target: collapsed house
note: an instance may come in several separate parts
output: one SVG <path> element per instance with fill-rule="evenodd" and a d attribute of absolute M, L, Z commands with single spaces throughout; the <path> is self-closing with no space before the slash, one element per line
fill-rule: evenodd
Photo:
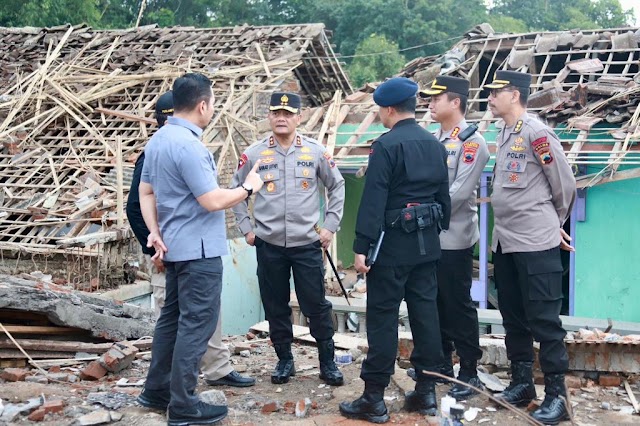
<path fill-rule="evenodd" d="M 169 89 L 174 79 L 187 71 L 202 72 L 214 81 L 217 112 L 202 139 L 215 156 L 222 186 L 227 183 L 243 149 L 258 138 L 262 119 L 266 116 L 269 93 L 276 88 L 302 93 L 306 107 L 318 106 L 332 99 L 336 91 L 349 94 L 351 87 L 334 53 L 322 24 L 260 27 L 245 26 L 207 29 L 146 27 L 127 30 L 97 31 L 85 26 L 45 28 L 0 28 L 0 81 L 3 88 L 0 98 L 0 249 L 4 259 L 13 258 L 17 271 L 20 259 L 43 264 L 80 288 L 91 290 L 90 279 L 98 277 L 98 285 L 122 280 L 127 253 L 135 249 L 123 210 L 136 157 L 155 130 L 154 105 L 157 97 Z M 235 228 L 232 214 L 228 218 L 229 230 Z"/>
<path fill-rule="evenodd" d="M 443 55 L 415 59 L 406 65 L 399 75 L 412 78 L 424 88 L 439 74 L 449 74 L 469 79 L 471 83 L 467 119 L 477 125 L 487 141 L 492 157 L 483 174 L 479 188 L 481 237 L 472 294 L 482 308 L 499 303 L 491 287 L 490 239 L 493 220 L 489 204 L 491 189 L 491 172 L 496 149 L 495 141 L 501 125 L 487 107 L 488 90 L 482 89 L 498 69 L 527 71 L 534 75 L 529 107 L 551 125 L 560 138 L 578 181 L 578 199 L 567 226 L 577 250 L 565 259 L 565 314 L 640 322 L 640 312 L 633 301 L 640 297 L 640 287 L 632 285 L 640 281 L 640 272 L 627 264 L 628 255 L 639 251 L 636 213 L 640 208 L 640 28 L 517 34 L 495 34 L 489 25 L 483 24 L 466 33 L 464 38 Z M 327 106 L 327 119 L 318 124 L 329 131 L 316 130 L 316 135 L 323 136 L 346 180 L 347 197 L 341 231 L 345 238 L 338 238 L 338 255 L 346 267 L 352 262 L 351 246 L 356 214 L 364 184 L 361 173 L 367 165 L 370 142 L 385 130 L 376 117 L 377 108 L 372 99 L 375 84 L 369 84 L 343 99 L 335 97 Z M 431 131 L 437 129 L 425 104 L 418 107 L 417 120 Z"/>

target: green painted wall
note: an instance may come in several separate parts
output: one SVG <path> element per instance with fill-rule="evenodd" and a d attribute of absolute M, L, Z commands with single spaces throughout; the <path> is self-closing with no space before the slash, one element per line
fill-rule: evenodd
<path fill-rule="evenodd" d="M 580 316 L 640 322 L 640 220 L 640 179 L 632 179 L 596 186 L 587 190 L 587 198 L 586 221 L 576 223 L 576 252 L 575 315 Z"/>
<path fill-rule="evenodd" d="M 354 255 L 352 248 L 355 235 L 355 225 L 359 206 L 364 186 L 365 178 L 357 178 L 353 175 L 345 174 L 345 200 L 344 213 L 341 225 L 341 229 L 337 236 L 337 243 L 338 257 L 342 262 L 344 269 L 353 265 Z"/>

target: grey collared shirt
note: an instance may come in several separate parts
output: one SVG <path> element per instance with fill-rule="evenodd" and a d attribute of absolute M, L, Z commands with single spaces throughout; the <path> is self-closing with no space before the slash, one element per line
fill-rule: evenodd
<path fill-rule="evenodd" d="M 193 123 L 177 117 L 168 117 L 168 123 L 157 131 L 145 147 L 145 159 L 141 181 L 151 184 L 156 198 L 158 221 L 162 237 L 168 249 L 164 257 L 166 261 L 174 262 L 216 257 L 227 254 L 226 232 L 224 211 L 209 212 L 200 205 L 196 198 L 218 187 L 215 163 L 211 154 L 200 141 L 202 130 Z"/>
<path fill-rule="evenodd" d="M 467 128 L 468 124 L 463 118 L 451 131 L 444 132 L 440 128 L 435 134 L 447 151 L 447 161 L 449 184 L 449 192 L 451 199 L 451 216 L 449 229 L 440 232 L 440 242 L 443 250 L 462 250 L 473 246 L 479 239 L 477 208 L 477 188 L 480 177 L 490 155 L 484 138 L 477 132 L 463 142 L 456 136 Z"/>
<path fill-rule="evenodd" d="M 333 232 L 337 230 L 342 217 L 345 194 L 344 180 L 333 159 L 322 145 L 310 138 L 297 134 L 294 142 L 286 152 L 280 146 L 271 136 L 250 146 L 242 155 L 238 169 L 233 178 L 231 187 L 237 187 L 242 183 L 257 160 L 262 160 L 258 171 L 264 182 L 264 186 L 255 196 L 253 214 L 255 221 L 255 229 L 251 222 L 246 201 L 238 204 L 233 209 L 242 235 L 252 231 L 261 239 L 271 244 L 283 247 L 297 247 L 317 241 L 319 237 L 314 229 L 320 218 L 320 196 L 321 182 L 328 191 L 323 227 Z"/>
<path fill-rule="evenodd" d="M 495 253 L 500 242 L 502 253 L 543 251 L 560 246 L 560 229 L 569 216 L 576 196 L 576 181 L 560 142 L 553 130 L 534 117 L 525 112 L 518 120 L 514 127 L 504 127 L 497 137 L 498 150 L 496 154 L 491 201 L 494 213 L 494 223 L 492 243 L 492 249 Z"/>

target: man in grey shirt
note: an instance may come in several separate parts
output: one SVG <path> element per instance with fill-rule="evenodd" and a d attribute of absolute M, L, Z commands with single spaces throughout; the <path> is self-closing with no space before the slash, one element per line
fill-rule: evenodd
<path fill-rule="evenodd" d="M 151 364 L 144 389 L 137 401 L 142 405 L 150 408 L 165 409 L 168 405 L 168 425 L 173 426 L 195 424 L 209 424 L 223 419 L 227 414 L 227 407 L 207 404 L 199 400 L 195 392 L 200 361 L 206 349 L 206 344 L 214 332 L 219 315 L 222 280 L 222 256 L 227 253 L 224 211 L 249 197 L 254 189 L 259 190 L 263 182 L 255 171 L 259 164 L 248 174 L 242 186 L 234 189 L 222 189 L 218 187 L 216 169 L 212 156 L 199 139 L 214 114 L 214 99 L 210 80 L 202 74 L 190 73 L 177 79 L 173 86 L 174 115 L 151 139 L 145 149 L 145 158 L 139 190 L 142 214 L 150 232 L 147 245 L 156 248 L 155 258 L 163 260 L 166 268 L 166 300 L 155 328 Z"/>

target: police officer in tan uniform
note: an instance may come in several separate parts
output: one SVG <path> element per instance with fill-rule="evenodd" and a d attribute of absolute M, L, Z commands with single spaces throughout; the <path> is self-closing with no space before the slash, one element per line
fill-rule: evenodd
<path fill-rule="evenodd" d="M 469 126 L 464 118 L 469 90 L 469 82 L 463 78 L 448 76 L 437 76 L 430 87 L 421 91 L 418 96 L 430 99 L 429 106 L 432 118 L 441 125 L 434 135 L 444 146 L 447 152 L 447 160 L 451 214 L 449 229 L 439 233 L 442 252 L 437 271 L 438 285 L 438 308 L 445 361 L 442 374 L 453 376 L 452 353 L 454 346 L 460 359 L 460 370 L 458 379 L 479 388 L 483 386 L 477 375 L 477 361 L 483 356 L 479 344 L 479 328 L 477 311 L 470 294 L 472 284 L 474 246 L 479 238 L 479 234 L 476 197 L 478 182 L 489 157 L 489 151 L 483 137 L 476 131 L 462 140 Z M 448 394 L 459 400 L 467 399 L 475 393 L 471 388 L 456 383 Z"/>
<path fill-rule="evenodd" d="M 492 242 L 493 258 L 500 309 L 506 334 L 507 355 L 511 362 L 512 378 L 510 385 L 500 396 L 503 401 L 516 405 L 527 405 L 536 395 L 531 369 L 534 361 L 533 340 L 540 342 L 539 359 L 545 382 L 545 400 L 531 415 L 543 424 L 555 424 L 568 418 L 564 377 L 568 367 L 568 356 L 563 340 L 566 334 L 559 317 L 562 301 L 562 267 L 560 250 L 574 250 L 569 244 L 570 238 L 561 228 L 570 214 L 575 197 L 576 182 L 561 145 L 553 130 L 534 117 L 527 114 L 526 108 L 531 80 L 531 74 L 509 71 L 497 71 L 493 82 L 484 87 L 490 89 L 489 107 L 494 115 L 505 120 L 497 139 L 498 150 L 494 169 L 492 203 L 495 219 Z"/>
<path fill-rule="evenodd" d="M 293 339 L 290 302 L 290 276 L 293 269 L 295 289 L 302 313 L 309 319 L 311 335 L 317 340 L 320 365 L 320 378 L 330 385 L 343 385 L 343 377 L 334 361 L 332 306 L 325 298 L 322 247 L 327 248 L 341 221 L 345 194 L 344 181 L 330 153 L 319 143 L 298 133 L 296 129 L 300 122 L 301 99 L 296 93 L 272 93 L 268 118 L 272 132 L 268 137 L 252 145 L 242 154 L 237 171 L 234 176 L 232 186 L 239 186 L 253 166 L 259 161 L 258 171 L 265 184 L 256 195 L 253 213 L 255 224 L 251 223 L 246 201 L 234 207 L 238 225 L 248 244 L 256 247 L 260 292 L 270 330 L 270 336 L 279 360 L 271 378 L 273 384 L 286 383 L 295 372 L 291 344 Z M 327 189 L 328 197 L 325 209 L 323 226 L 316 232 L 320 214 L 320 192 L 321 184 Z"/>

